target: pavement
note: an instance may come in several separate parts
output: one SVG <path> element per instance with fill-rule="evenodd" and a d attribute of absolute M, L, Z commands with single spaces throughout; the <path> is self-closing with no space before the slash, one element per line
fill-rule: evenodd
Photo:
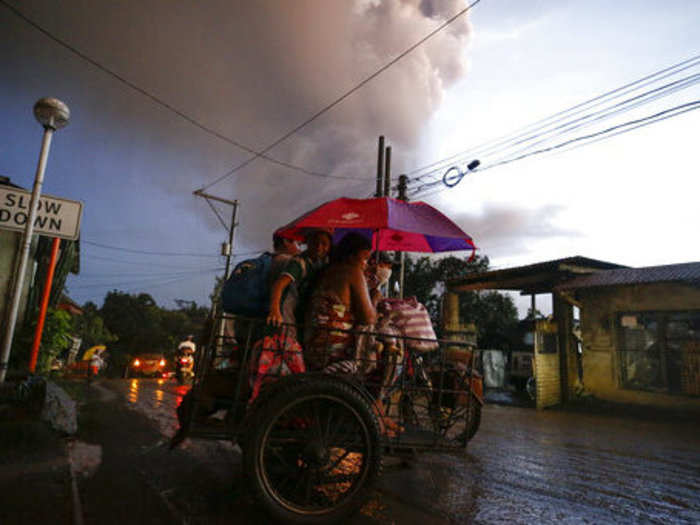
<path fill-rule="evenodd" d="M 67 524 L 73 523 L 72 477 L 68 451 L 69 437 L 54 429 L 45 421 L 41 420 L 39 408 L 25 402 L 9 400 L 4 395 L 0 402 L 0 448 L 3 452 L 0 456 L 0 523 L 11 525 L 46 523 Z"/>
<path fill-rule="evenodd" d="M 573 516 L 589 516 L 592 522 L 658 521 L 695 522 L 700 505 L 695 495 L 698 452 L 693 453 L 693 433 L 678 438 L 678 425 L 666 428 L 653 421 L 643 423 L 630 417 L 623 407 L 606 406 L 606 416 L 576 416 L 557 411 L 542 413 L 508 407 L 508 395 L 497 394 L 489 408 L 489 418 L 467 454 L 459 461 L 435 454 L 409 464 L 388 457 L 375 494 L 351 523 L 364 525 L 380 523 L 428 524 L 500 521 L 510 511 L 515 523 L 568 521 L 562 505 L 581 505 Z M 170 403 L 158 384 L 133 381 L 95 383 L 87 391 L 80 382 L 71 393 L 80 399 L 78 433 L 71 435 L 56 430 L 42 418 L 36 406 L 0 400 L 0 524 L 37 524 L 208 523 L 268 523 L 244 491 L 244 481 L 239 476 L 240 456 L 232 446 L 219 442 L 192 441 L 183 448 L 169 451 L 163 436 L 171 432 L 172 417 L 156 420 L 147 413 L 165 413 L 164 404 Z M 628 471 L 645 484 L 617 487 Z M 556 479 L 552 465 L 573 461 L 572 467 Z M 600 409 L 590 401 L 573 409 L 590 413 Z M 561 441 L 565 456 L 557 457 L 552 445 Z M 603 431 L 617 437 L 621 444 L 598 437 Z M 627 449 L 631 437 L 639 441 L 633 456 Z M 639 492 L 640 504 L 619 495 Z M 148 402 L 147 408 L 124 405 L 124 399 L 133 404 Z M 510 423 L 507 428 L 497 422 L 499 418 Z M 612 472 L 612 464 L 620 464 L 620 470 Z M 648 420 L 656 420 L 658 415 L 647 414 Z M 573 433 L 574 425 L 585 424 Z"/>

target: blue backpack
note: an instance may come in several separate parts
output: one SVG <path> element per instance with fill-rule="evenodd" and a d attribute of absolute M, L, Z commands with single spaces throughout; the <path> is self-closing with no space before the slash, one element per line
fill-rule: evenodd
<path fill-rule="evenodd" d="M 264 317 L 268 314 L 270 288 L 269 277 L 271 269 L 273 255 L 267 252 L 256 258 L 245 260 L 237 265 L 223 286 L 222 297 L 223 310 L 228 313 L 253 317 Z"/>

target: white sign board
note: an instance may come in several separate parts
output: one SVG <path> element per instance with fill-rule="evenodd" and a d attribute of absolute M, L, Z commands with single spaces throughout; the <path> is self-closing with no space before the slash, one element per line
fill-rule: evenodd
<path fill-rule="evenodd" d="M 37 213 L 34 222 L 34 232 L 38 234 L 72 240 L 77 239 L 80 229 L 80 223 L 82 212 L 82 202 L 69 200 L 46 195 L 40 195 Z M 6 186 L 0 186 L 0 229 L 24 231 L 28 219 L 31 196 L 30 192 Z"/>

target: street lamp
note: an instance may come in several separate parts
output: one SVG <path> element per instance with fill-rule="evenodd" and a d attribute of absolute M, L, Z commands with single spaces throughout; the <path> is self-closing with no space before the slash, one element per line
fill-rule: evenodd
<path fill-rule="evenodd" d="M 44 128 L 44 134 L 30 202 L 30 208 L 24 232 L 19 264 L 16 268 L 13 290 L 4 340 L 0 357 L 0 383 L 4 382 L 8 366 L 10 353 L 19 307 L 24 277 L 29 256 L 35 220 L 47 161 L 53 132 L 67 125 L 70 117 L 70 111 L 67 105 L 55 98 L 47 97 L 36 102 L 33 109 L 35 117 Z"/>

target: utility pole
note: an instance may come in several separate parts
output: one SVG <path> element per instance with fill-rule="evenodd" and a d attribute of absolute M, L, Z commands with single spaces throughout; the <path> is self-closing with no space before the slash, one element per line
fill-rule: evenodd
<path fill-rule="evenodd" d="M 408 177 L 404 174 L 399 175 L 398 190 L 398 199 L 404 202 L 408 201 L 407 193 Z M 400 255 L 400 262 L 399 285 L 399 298 L 404 299 L 405 267 L 405 253 L 402 251 Z"/>
<path fill-rule="evenodd" d="M 377 171 L 376 188 L 375 197 L 381 197 L 383 193 L 383 179 L 384 157 L 385 147 L 384 143 L 385 141 L 384 136 L 380 136 L 378 142 L 378 152 Z"/>
<path fill-rule="evenodd" d="M 225 271 L 223 281 L 225 283 L 229 276 L 232 261 L 234 237 L 236 225 L 237 213 L 239 205 L 238 200 L 230 200 L 204 193 L 202 190 L 197 190 L 192 193 L 207 200 L 207 201 L 223 224 L 225 223 L 216 210 L 209 201 L 215 201 L 224 203 L 232 206 L 231 222 L 228 228 L 228 242 L 222 244 L 222 255 L 226 256 Z M 225 320 L 222 315 L 218 331 L 218 336 L 217 347 L 223 343 L 225 328 Z M 215 313 L 215 308 L 212 309 Z"/>
<path fill-rule="evenodd" d="M 384 184 L 384 197 L 390 197 L 391 179 L 391 146 L 386 147 L 385 156 Z"/>
<path fill-rule="evenodd" d="M 26 271 L 40 196 L 53 133 L 57 130 L 67 125 L 70 117 L 70 111 L 67 105 L 55 98 L 43 98 L 36 102 L 33 109 L 35 117 L 44 128 L 44 132 L 38 165 L 36 172 L 28 217 L 22 239 L 22 248 L 19 261 L 15 271 L 13 291 L 2 349 L 0 356 L 0 383 L 4 382 L 9 364 L 9 359 L 19 307 L 24 278 Z"/>

